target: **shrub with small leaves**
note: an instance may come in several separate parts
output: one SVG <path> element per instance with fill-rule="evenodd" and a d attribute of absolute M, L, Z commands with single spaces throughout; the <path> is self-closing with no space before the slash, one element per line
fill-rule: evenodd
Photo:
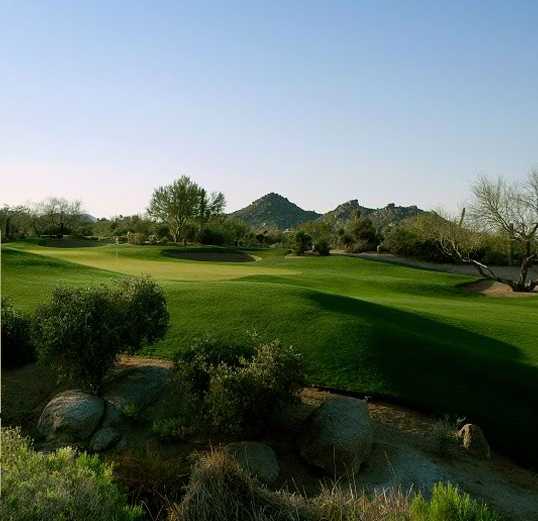
<path fill-rule="evenodd" d="M 461 491 L 458 487 L 448 483 L 438 483 L 433 487 L 432 498 L 428 501 L 418 494 L 413 500 L 410 507 L 410 517 L 411 521 L 500 521 L 501 518 L 495 513 L 485 504 L 475 500 L 466 493 Z"/>
<path fill-rule="evenodd" d="M 167 328 L 169 317 L 164 296 L 159 286 L 148 278 L 123 280 L 114 287 L 104 286 L 84 289 L 63 287 L 54 289 L 50 301 L 37 309 L 34 322 L 34 336 L 37 346 L 39 359 L 56 370 L 61 379 L 68 380 L 83 388 L 98 393 L 105 375 L 114 362 L 118 353 L 125 351 L 133 353 L 143 345 L 151 343 L 163 336 Z"/>
<path fill-rule="evenodd" d="M 2 458 L 0 464 L 2 479 L 2 500 L 0 504 L 0 518 L 4 520 L 31 521 L 88 521 L 133 521 L 142 517 L 142 508 L 128 505 L 126 497 L 112 480 L 112 467 L 100 461 L 98 457 L 85 454 L 78 454 L 72 449 L 68 447 L 49 453 L 42 453 L 34 451 L 29 440 L 21 435 L 17 429 L 1 428 Z"/>
<path fill-rule="evenodd" d="M 282 347 L 278 341 L 230 347 L 218 342 L 204 341 L 187 351 L 178 354 L 176 360 L 176 380 L 183 385 L 183 392 L 177 394 L 183 397 L 177 407 L 183 409 L 175 416 L 181 418 L 180 425 L 194 425 L 212 432 L 232 434 L 245 433 L 255 434 L 265 427 L 278 407 L 293 400 L 298 389 L 304 382 L 304 371 L 302 357 L 290 347 Z M 186 402 L 192 406 L 186 410 Z"/>
<path fill-rule="evenodd" d="M 31 322 L 29 318 L 14 309 L 10 300 L 2 296 L 1 303 L 1 368 L 14 368 L 19 367 L 31 362 L 35 359 L 35 352 L 30 333 L 31 331 Z"/>

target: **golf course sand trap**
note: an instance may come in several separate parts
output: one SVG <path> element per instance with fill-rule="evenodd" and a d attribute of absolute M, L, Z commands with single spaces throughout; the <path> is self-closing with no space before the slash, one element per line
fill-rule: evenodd
<path fill-rule="evenodd" d="M 484 279 L 479 281 L 466 284 L 462 286 L 464 290 L 469 292 L 478 293 L 482 295 L 498 297 L 506 297 L 513 298 L 538 296 L 538 290 L 536 289 L 532 292 L 515 292 L 507 285 L 491 280 Z"/>
<path fill-rule="evenodd" d="M 197 251 L 165 250 L 161 253 L 165 256 L 178 259 L 194 261 L 217 262 L 255 262 L 256 260 L 254 257 L 246 253 L 237 251 L 233 252 Z"/>

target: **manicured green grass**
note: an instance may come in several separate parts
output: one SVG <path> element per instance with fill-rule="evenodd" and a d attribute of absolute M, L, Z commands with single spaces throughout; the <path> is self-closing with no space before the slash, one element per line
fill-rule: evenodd
<path fill-rule="evenodd" d="M 310 382 L 352 391 L 388 395 L 440 413 L 448 412 L 467 416 L 484 427 L 489 438 L 514 454 L 538 463 L 538 448 L 534 440 L 538 437 L 538 297 L 512 299 L 480 296 L 463 291 L 459 286 L 473 278 L 345 257 L 287 257 L 279 250 L 251 251 L 259 262 L 239 262 L 180 259 L 166 252 L 171 247 L 110 245 L 87 248 L 49 248 L 27 243 L 15 243 L 3 247 L 2 272 L 3 294 L 10 295 L 18 306 L 29 310 L 46 297 L 52 287 L 60 283 L 86 285 L 106 282 L 123 274 L 134 275 L 149 273 L 165 287 L 171 315 L 171 328 L 165 339 L 145 352 L 166 357 L 189 344 L 194 338 L 205 334 L 232 339 L 254 330 L 268 339 L 278 337 L 285 343 L 291 343 L 304 353 Z M 212 252 L 223 255 L 230 252 L 224 249 L 204 248 L 204 260 Z"/>

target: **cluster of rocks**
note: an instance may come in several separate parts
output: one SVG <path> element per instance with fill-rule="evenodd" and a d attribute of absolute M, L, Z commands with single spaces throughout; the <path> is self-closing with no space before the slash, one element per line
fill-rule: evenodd
<path fill-rule="evenodd" d="M 58 395 L 47 404 L 39 420 L 38 430 L 52 448 L 67 444 L 76 445 L 96 452 L 105 451 L 125 441 L 125 437 L 132 427 L 131 417 L 142 412 L 165 394 L 165 388 L 170 376 L 170 368 L 149 365 L 124 369 L 105 385 L 102 398 L 77 390 L 69 390 Z M 309 415 L 298 422 L 289 414 L 287 424 L 297 441 L 297 448 L 303 460 L 308 464 L 318 468 L 333 476 L 357 475 L 372 451 L 374 431 L 369 415 L 367 402 L 356 398 L 333 396 L 326 400 Z M 272 448 L 265 444 L 253 440 L 227 444 L 223 449 L 233 456 L 242 467 L 265 483 L 276 482 L 280 472 L 278 460 Z M 467 424 L 457 433 L 464 448 L 474 455 L 483 458 L 490 458 L 490 448 L 480 428 L 472 424 Z"/>
<path fill-rule="evenodd" d="M 304 423 L 297 440 L 300 454 L 306 463 L 319 468 L 336 477 L 347 474 L 353 475 L 359 472 L 361 466 L 370 454 L 373 441 L 373 428 L 369 417 L 367 402 L 358 399 L 345 397 L 334 397 L 329 399 L 316 409 Z M 240 465 L 263 482 L 273 483 L 279 475 L 279 465 L 273 449 L 263 443 L 255 442 L 241 442 L 227 445 L 224 450 L 234 456 Z"/>
<path fill-rule="evenodd" d="M 50 447 L 56 447 L 68 444 L 83 447 L 96 452 L 104 451 L 116 445 L 130 428 L 129 414 L 140 413 L 159 398 L 170 377 L 170 369 L 163 367 L 149 365 L 123 369 L 112 380 L 105 384 L 102 398 L 79 390 L 67 390 L 54 397 L 45 407 L 38 421 L 38 431 Z"/>

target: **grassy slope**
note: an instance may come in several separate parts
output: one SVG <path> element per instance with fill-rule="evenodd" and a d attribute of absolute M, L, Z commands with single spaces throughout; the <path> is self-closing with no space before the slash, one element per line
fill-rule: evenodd
<path fill-rule="evenodd" d="M 278 251 L 253 252 L 263 259 L 256 263 L 201 262 L 175 259 L 163 255 L 161 247 L 106 246 L 91 248 L 47 248 L 26 244 L 17 244 L 3 249 L 3 292 L 28 309 L 45 298 L 51 288 L 61 282 L 86 285 L 107 281 L 121 273 L 131 274 L 150 273 L 165 286 L 173 324 L 167 337 L 149 351 L 164 357 L 189 344 L 192 338 L 207 333 L 226 338 L 244 334 L 247 329 L 255 329 L 267 338 L 278 337 L 300 349 L 305 355 L 311 382 L 351 390 L 388 394 L 428 408 L 468 415 L 488 429 L 490 437 L 511 450 L 518 436 L 526 438 L 538 461 L 536 445 L 530 441 L 538 432 L 535 420 L 538 407 L 538 298 L 506 299 L 466 294 L 457 285 L 470 279 L 463 276 L 439 273 L 351 258 L 286 258 Z"/>

